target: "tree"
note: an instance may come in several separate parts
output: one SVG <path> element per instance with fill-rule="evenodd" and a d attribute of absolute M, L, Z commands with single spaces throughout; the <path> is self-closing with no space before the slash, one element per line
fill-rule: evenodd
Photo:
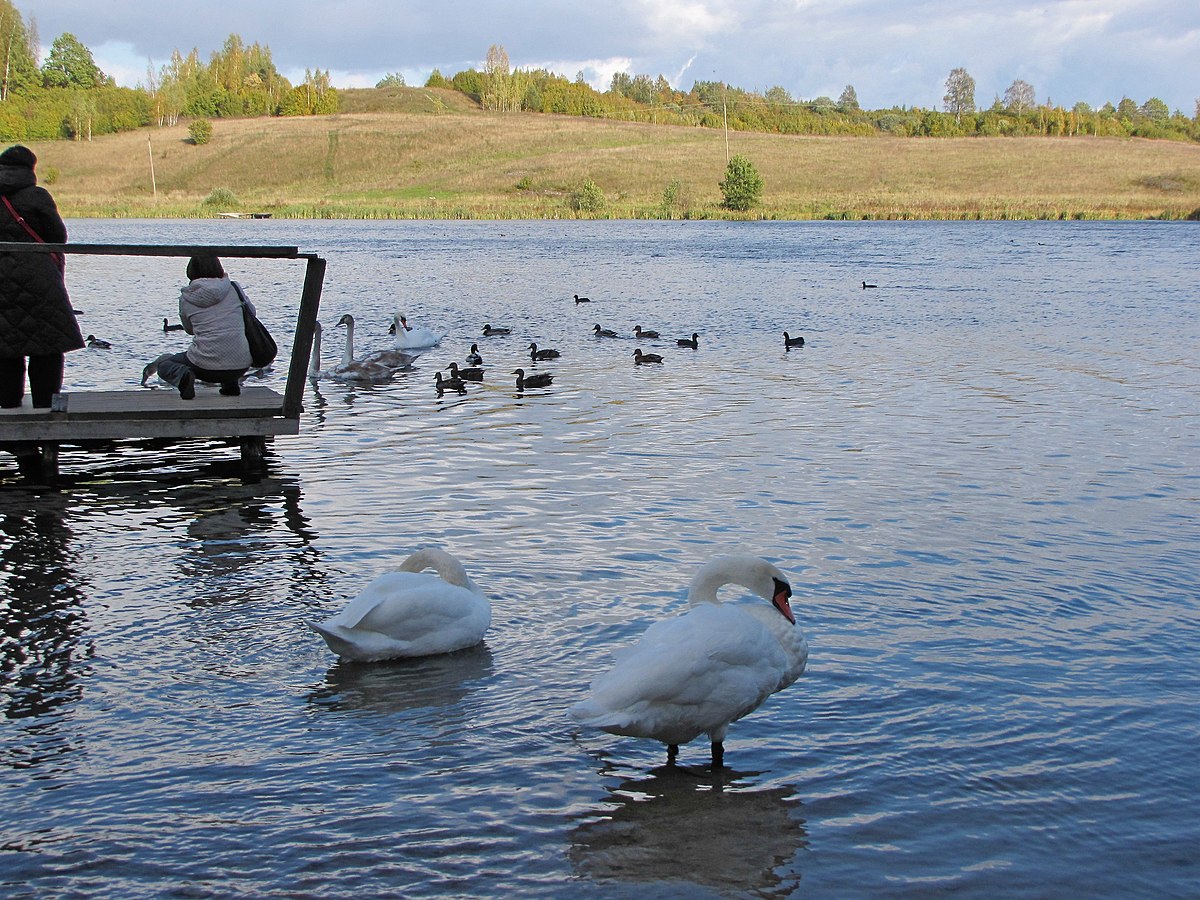
<path fill-rule="evenodd" d="M 4 55 L 0 69 L 0 101 L 6 100 L 13 89 L 20 90 L 40 80 L 35 53 L 31 48 L 37 41 L 31 41 L 31 32 L 26 26 L 18 10 L 7 0 L 0 0 L 0 54 Z"/>
<path fill-rule="evenodd" d="M 855 88 L 851 85 L 847 85 L 842 92 L 838 101 L 838 109 L 845 112 L 859 111 L 860 107 Z"/>
<path fill-rule="evenodd" d="M 53 43 L 42 69 L 43 84 L 47 87 L 72 87 L 91 88 L 103 85 L 106 81 L 106 77 L 96 64 L 90 50 L 71 33 L 63 33 Z"/>
<path fill-rule="evenodd" d="M 1139 111 L 1136 102 L 1128 97 L 1123 97 L 1116 107 L 1116 114 L 1119 119 L 1126 120 L 1131 120 L 1137 117 Z"/>
<path fill-rule="evenodd" d="M 399 87 L 405 87 L 406 83 L 404 77 L 401 73 L 389 73 L 374 85 L 376 88 Z"/>
<path fill-rule="evenodd" d="M 1157 97 L 1151 97 L 1144 103 L 1140 109 L 1141 114 L 1158 124 L 1165 124 L 1170 117 L 1170 110 L 1166 103 Z"/>
<path fill-rule="evenodd" d="M 509 58 L 502 45 L 493 44 L 489 47 L 485 67 L 484 89 L 481 99 L 484 108 L 508 111 L 519 109 L 520 99 L 510 68 Z"/>
<path fill-rule="evenodd" d="M 1034 106 L 1036 102 L 1034 87 L 1024 80 L 1016 79 L 1006 90 L 1004 96 L 1004 104 L 1007 109 L 1019 116 Z"/>
<path fill-rule="evenodd" d="M 723 206 L 731 210 L 746 211 L 759 202 L 764 188 L 764 181 L 749 159 L 740 154 L 734 156 L 729 160 L 724 179 L 719 183 L 724 199 Z"/>
<path fill-rule="evenodd" d="M 780 86 L 773 86 L 766 91 L 765 98 L 769 103 L 781 105 L 787 105 L 792 103 L 793 99 L 788 91 Z"/>
<path fill-rule="evenodd" d="M 955 115 L 956 121 L 960 123 L 963 113 L 973 113 L 975 109 L 975 81 L 963 67 L 952 69 L 945 83 L 946 93 L 943 98 L 947 112 Z"/>
<path fill-rule="evenodd" d="M 206 119 L 194 119 L 189 126 L 189 135 L 194 145 L 198 146 L 208 143 L 211 139 L 213 131 L 212 123 Z"/>

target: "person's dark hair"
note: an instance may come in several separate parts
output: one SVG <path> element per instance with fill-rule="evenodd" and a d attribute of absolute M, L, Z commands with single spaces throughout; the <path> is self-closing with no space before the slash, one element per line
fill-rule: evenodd
<path fill-rule="evenodd" d="M 189 261 L 186 272 L 188 279 L 192 280 L 200 278 L 224 278 L 226 274 L 218 257 L 214 256 L 192 256 Z"/>

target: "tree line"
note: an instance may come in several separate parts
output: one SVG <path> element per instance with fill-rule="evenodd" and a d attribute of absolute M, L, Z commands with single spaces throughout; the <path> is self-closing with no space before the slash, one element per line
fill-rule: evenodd
<path fill-rule="evenodd" d="M 92 136 L 150 125 L 174 125 L 182 118 L 199 119 L 262 116 L 322 115 L 338 111 L 338 96 L 327 71 L 306 70 L 304 82 L 294 86 L 276 70 L 267 45 L 247 44 L 235 34 L 205 62 L 196 48 L 185 56 L 176 49 L 168 63 L 160 67 L 148 66 L 146 84 L 135 88 L 121 88 L 98 67 L 90 50 L 72 34 L 64 33 L 55 38 L 43 63 L 37 64 L 39 38 L 34 20 L 27 23 L 9 0 L 0 0 L 0 140 L 89 140 Z"/>
<path fill-rule="evenodd" d="M 468 96 L 487 109 L 529 111 L 657 123 L 803 135 L 994 136 L 1060 136 L 1093 135 L 1200 140 L 1200 98 L 1192 118 L 1170 110 L 1162 100 L 1153 97 L 1140 104 L 1129 98 L 1095 108 L 1081 101 L 1068 108 L 1048 100 L 1038 104 L 1032 84 L 1018 78 L 987 109 L 976 106 L 974 80 L 964 68 L 953 69 L 947 79 L 943 110 L 908 107 L 869 110 L 861 107 L 854 86 L 848 84 L 836 100 L 823 96 L 810 100 L 797 100 L 778 85 L 760 93 L 742 90 L 718 81 L 696 81 L 687 93 L 672 87 L 665 78 L 616 72 L 606 92 L 591 89 L 580 74 L 572 81 L 543 69 L 513 69 L 502 45 L 491 46 L 483 71 L 471 68 L 446 78 L 435 68 L 426 83 L 426 87 L 450 87 Z M 398 75 L 389 75 L 386 83 L 397 84 Z"/>

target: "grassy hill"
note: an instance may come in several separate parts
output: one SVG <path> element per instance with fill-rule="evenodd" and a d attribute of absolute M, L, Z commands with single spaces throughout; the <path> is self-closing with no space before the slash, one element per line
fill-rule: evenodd
<path fill-rule="evenodd" d="M 395 87 L 386 91 L 344 91 L 342 112 L 331 117 L 217 120 L 211 142 L 193 146 L 186 125 L 105 136 L 91 142 L 33 143 L 42 177 L 66 216 L 212 216 L 220 212 L 269 212 L 278 217 L 375 218 L 736 217 L 721 209 L 719 187 L 728 156 L 723 131 L 521 113 L 484 113 L 457 92 Z M 764 197 L 753 218 L 1182 218 L 1200 212 L 1200 144 L 1111 138 L 976 138 L 816 137 L 730 132 L 727 150 L 750 158 L 766 182 Z M 576 191 L 589 178 L 605 193 L 604 211 L 580 215 L 571 204 Z"/>

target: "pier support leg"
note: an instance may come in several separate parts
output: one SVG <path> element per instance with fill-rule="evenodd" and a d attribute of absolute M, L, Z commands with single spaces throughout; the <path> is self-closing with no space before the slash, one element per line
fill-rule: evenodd
<path fill-rule="evenodd" d="M 244 471 L 251 474 L 262 472 L 265 468 L 265 438 L 258 436 L 245 436 L 240 438 L 241 459 Z"/>

